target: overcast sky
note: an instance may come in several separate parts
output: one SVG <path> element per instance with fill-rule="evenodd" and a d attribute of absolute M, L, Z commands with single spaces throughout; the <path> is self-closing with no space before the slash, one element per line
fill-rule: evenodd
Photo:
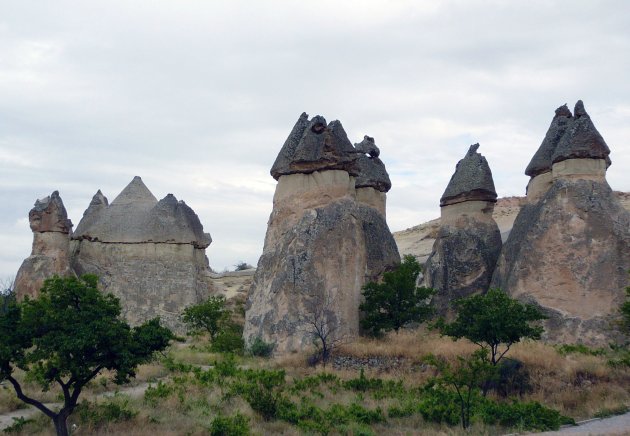
<path fill-rule="evenodd" d="M 0 0 L 0 277 L 14 275 L 31 248 L 32 237 L 27 216 L 35 200 L 58 189 L 75 227 L 98 188 L 111 200 L 138 174 L 158 199 L 171 192 L 193 208 L 215 241 L 206 251 L 213 269 L 221 270 L 241 260 L 257 264 L 276 185 L 268 170 L 301 112 L 341 121 L 352 142 L 359 142 L 366 133 L 375 139 L 394 185 L 388 196 L 388 222 L 393 232 L 439 216 L 439 201 L 457 162 L 476 141 L 489 162 L 499 196 L 523 195 L 528 178 L 522 173 L 543 138 L 557 106 L 583 99 L 592 119 L 612 150 L 608 180 L 613 189 L 630 191 L 630 2 L 626 1 L 322 1 L 56 1 Z"/>

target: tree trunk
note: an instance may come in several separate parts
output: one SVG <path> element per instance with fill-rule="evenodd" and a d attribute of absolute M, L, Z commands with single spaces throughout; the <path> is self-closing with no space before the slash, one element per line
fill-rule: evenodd
<path fill-rule="evenodd" d="M 57 436 L 69 436 L 67 425 L 67 419 L 69 415 L 68 411 L 64 407 L 53 419 L 53 420 Z"/>

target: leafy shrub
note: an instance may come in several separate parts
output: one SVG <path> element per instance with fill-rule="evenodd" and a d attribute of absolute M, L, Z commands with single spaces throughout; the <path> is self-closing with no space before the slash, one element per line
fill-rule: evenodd
<path fill-rule="evenodd" d="M 383 387 L 383 380 L 376 378 L 371 379 L 365 376 L 363 369 L 360 369 L 360 374 L 358 378 L 348 380 L 343 383 L 343 385 L 346 389 L 350 389 L 355 391 L 364 392 L 371 390 L 379 389 Z"/>
<path fill-rule="evenodd" d="M 249 264 L 244 261 L 240 261 L 236 264 L 234 265 L 235 269 L 235 271 L 241 271 L 250 269 L 254 268 L 253 266 Z"/>
<path fill-rule="evenodd" d="M 558 430 L 561 425 L 575 423 L 573 419 L 562 415 L 557 411 L 546 407 L 537 402 L 515 402 L 511 404 L 493 402 L 488 400 L 482 403 L 479 413 L 483 421 L 487 424 L 499 424 L 505 427 L 516 427 L 522 430 L 535 430 L 539 431 Z"/>
<path fill-rule="evenodd" d="M 576 353 L 577 354 L 581 354 L 594 356 L 598 356 L 605 355 L 606 351 L 602 349 L 592 349 L 582 344 L 563 344 L 556 347 L 557 351 L 561 354 L 564 355 Z"/>
<path fill-rule="evenodd" d="M 284 370 L 247 370 L 242 372 L 243 379 L 235 383 L 233 387 L 234 391 L 245 399 L 253 410 L 257 412 L 262 416 L 264 420 L 268 421 L 277 417 L 279 406 L 282 402 L 286 401 L 283 395 L 283 388 L 285 384 L 285 374 Z"/>
<path fill-rule="evenodd" d="M 211 436 L 245 436 L 250 434 L 248 423 L 250 419 L 237 412 L 234 416 L 229 417 L 218 415 L 212 422 L 209 430 Z"/>
<path fill-rule="evenodd" d="M 130 400 L 128 396 L 116 394 L 115 396 L 102 403 L 91 403 L 87 401 L 81 402 L 77 408 L 78 416 L 79 421 L 84 424 L 88 424 L 97 427 L 110 422 L 118 422 L 130 420 L 136 416 L 138 412 L 130 407 Z"/>
<path fill-rule="evenodd" d="M 208 332 L 213 341 L 219 333 L 229 322 L 230 316 L 230 312 L 226 307 L 226 301 L 224 296 L 214 296 L 201 303 L 185 308 L 181 316 L 182 321 L 186 324 L 190 334 L 198 334 L 202 332 Z"/>
<path fill-rule="evenodd" d="M 250 345 L 248 351 L 253 356 L 264 357 L 266 358 L 271 356 L 273 352 L 274 346 L 275 348 L 275 343 L 267 343 L 259 336 L 254 339 Z"/>
<path fill-rule="evenodd" d="M 455 392 L 445 389 L 438 385 L 433 385 L 429 384 L 426 388 L 418 404 L 418 410 L 425 421 L 439 423 L 445 423 L 449 425 L 457 425 L 460 420 L 460 411 L 459 398 Z"/>
<path fill-rule="evenodd" d="M 392 406 L 389 408 L 387 413 L 389 418 L 401 418 L 411 416 L 416 412 L 416 407 L 412 403 L 408 403 L 401 407 L 397 406 Z"/>
<path fill-rule="evenodd" d="M 614 408 L 603 408 L 594 414 L 595 419 L 596 418 L 605 418 L 613 416 L 620 415 L 627 413 L 630 409 L 627 407 L 622 405 Z"/>
<path fill-rule="evenodd" d="M 234 326 L 220 332 L 213 340 L 211 346 L 211 351 L 222 353 L 230 353 L 243 354 L 245 344 L 242 336 L 242 330 Z"/>
<path fill-rule="evenodd" d="M 168 385 L 160 381 L 155 387 L 151 386 L 148 386 L 144 394 L 144 401 L 148 404 L 154 407 L 158 404 L 159 400 L 169 397 L 173 392 L 173 387 Z"/>
<path fill-rule="evenodd" d="M 32 419 L 26 419 L 23 417 L 14 417 L 12 418 L 13 422 L 10 426 L 6 427 L 3 431 L 5 433 L 21 433 L 24 429 L 25 425 L 29 423 L 34 422 L 34 420 Z"/>
<path fill-rule="evenodd" d="M 394 330 L 397 331 L 405 325 L 411 322 L 423 322 L 434 312 L 429 304 L 431 296 L 436 292 L 432 289 L 416 286 L 416 280 L 422 268 L 413 255 L 405 255 L 401 264 L 393 271 L 383 273 L 383 282 L 369 282 L 361 289 L 365 300 L 359 307 L 363 315 L 360 322 L 363 329 L 373 336 L 381 336 L 383 331 Z"/>
<path fill-rule="evenodd" d="M 496 377 L 489 381 L 485 388 L 495 390 L 503 398 L 516 395 L 520 396 L 532 391 L 529 372 L 522 362 L 515 359 L 507 358 L 498 364 L 498 373 Z"/>

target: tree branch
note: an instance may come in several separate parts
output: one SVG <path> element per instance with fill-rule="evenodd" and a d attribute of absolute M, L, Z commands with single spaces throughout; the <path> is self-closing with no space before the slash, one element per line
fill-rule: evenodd
<path fill-rule="evenodd" d="M 58 415 L 49 409 L 42 403 L 40 401 L 33 399 L 29 397 L 24 394 L 20 385 L 18 381 L 10 375 L 8 375 L 7 378 L 13 386 L 17 396 L 20 400 L 35 407 L 41 411 L 49 417 L 49 418 L 53 419 Z"/>

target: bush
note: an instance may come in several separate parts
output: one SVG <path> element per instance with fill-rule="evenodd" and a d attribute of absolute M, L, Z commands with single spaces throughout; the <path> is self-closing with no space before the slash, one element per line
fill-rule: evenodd
<path fill-rule="evenodd" d="M 230 313 L 226 306 L 226 302 L 225 297 L 221 296 L 211 297 L 201 303 L 185 308 L 181 316 L 182 321 L 187 325 L 189 334 L 197 334 L 203 332 L 207 332 L 213 340 L 224 327 L 229 323 Z"/>
<path fill-rule="evenodd" d="M 173 387 L 166 384 L 161 381 L 154 387 L 152 386 L 148 386 L 144 394 L 144 401 L 148 404 L 154 407 L 158 404 L 159 400 L 166 398 L 173 393 Z"/>
<path fill-rule="evenodd" d="M 96 427 L 98 427 L 106 423 L 126 421 L 135 417 L 139 413 L 129 406 L 130 401 L 129 397 L 116 394 L 115 396 L 103 403 L 91 403 L 87 401 L 81 402 L 77 408 L 77 413 L 79 421 L 83 424 L 87 424 Z"/>
<path fill-rule="evenodd" d="M 491 365 L 496 365 L 507 352 L 513 344 L 525 338 L 534 339 L 540 339 L 543 330 L 542 326 L 530 326 L 530 322 L 541 320 L 546 318 L 536 307 L 530 304 L 524 304 L 512 298 L 500 289 L 491 289 L 484 295 L 475 295 L 457 300 L 454 304 L 457 312 L 456 320 L 448 324 L 442 319 L 435 324 L 442 334 L 451 337 L 455 340 L 463 337 L 489 352 Z M 501 344 L 504 349 L 500 350 Z"/>
<path fill-rule="evenodd" d="M 441 423 L 445 423 L 449 425 L 457 425 L 460 421 L 460 411 L 459 398 L 455 392 L 445 389 L 439 385 L 429 384 L 426 387 L 417 407 L 424 420 L 430 422 Z"/>
<path fill-rule="evenodd" d="M 530 376 L 529 372 L 522 362 L 515 359 L 507 358 L 498 364 L 498 372 L 497 377 L 489 382 L 485 387 L 489 389 L 494 389 L 503 398 L 516 395 L 521 396 L 532 391 L 532 387 L 530 383 Z"/>
<path fill-rule="evenodd" d="M 237 326 L 231 326 L 220 332 L 213 340 L 210 348 L 212 352 L 243 354 L 245 344 L 242 336 L 242 330 Z"/>
<path fill-rule="evenodd" d="M 239 261 L 235 266 L 235 271 L 241 271 L 250 269 L 254 268 L 253 266 L 243 261 Z"/>
<path fill-rule="evenodd" d="M 601 356 L 606 354 L 605 350 L 601 349 L 592 349 L 582 344 L 563 344 L 556 347 L 557 351 L 562 355 L 573 354 L 581 354 L 595 356 Z"/>
<path fill-rule="evenodd" d="M 537 402 L 516 402 L 511 404 L 497 403 L 488 400 L 481 405 L 479 413 L 485 424 L 499 424 L 505 427 L 516 427 L 521 430 L 531 431 L 532 430 L 543 431 L 558 430 L 561 425 L 568 424 L 575 424 L 574 420 L 568 417 L 562 415 L 557 411 L 546 407 Z"/>
<path fill-rule="evenodd" d="M 255 338 L 252 342 L 249 347 L 249 353 L 253 356 L 264 357 L 266 358 L 271 356 L 275 347 L 275 343 L 266 343 L 260 336 Z"/>
<path fill-rule="evenodd" d="M 23 417 L 12 417 L 13 423 L 7 427 L 2 431 L 5 433 L 20 433 L 24 431 L 24 427 L 28 424 L 35 421 L 32 419 L 26 419 Z"/>
<path fill-rule="evenodd" d="M 229 417 L 218 415 L 212 422 L 209 430 L 211 436 L 245 436 L 250 434 L 248 423 L 250 419 L 237 412 L 236 415 Z"/>
<path fill-rule="evenodd" d="M 236 382 L 233 388 L 235 392 L 243 397 L 249 404 L 252 409 L 260 414 L 266 422 L 277 417 L 278 411 L 280 404 L 286 401 L 283 395 L 283 388 L 285 384 L 285 374 L 284 370 L 247 370 L 242 372 L 244 380 Z"/>
<path fill-rule="evenodd" d="M 416 287 L 416 280 L 421 270 L 421 266 L 413 256 L 405 255 L 403 261 L 396 270 L 389 272 L 384 272 L 382 283 L 370 282 L 365 285 L 362 292 L 365 300 L 359 307 L 363 316 L 360 322 L 363 329 L 373 336 L 381 336 L 384 331 L 393 330 L 397 331 L 406 324 L 412 322 L 424 322 L 433 312 L 429 304 L 429 299 L 435 292 L 432 288 Z"/>

